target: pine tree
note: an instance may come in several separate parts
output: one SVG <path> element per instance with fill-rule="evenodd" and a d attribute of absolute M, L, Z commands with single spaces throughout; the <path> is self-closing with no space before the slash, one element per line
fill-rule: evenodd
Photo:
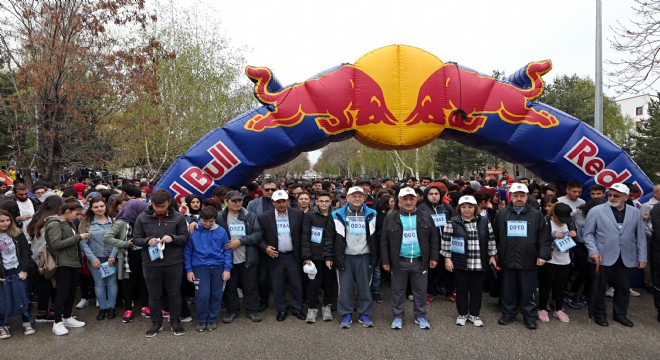
<path fill-rule="evenodd" d="M 636 146 L 634 150 L 633 158 L 654 184 L 660 183 L 660 149 L 660 100 L 651 99 L 648 110 L 649 118 L 643 121 L 641 128 L 638 130 L 638 134 L 634 137 L 636 142 Z"/>

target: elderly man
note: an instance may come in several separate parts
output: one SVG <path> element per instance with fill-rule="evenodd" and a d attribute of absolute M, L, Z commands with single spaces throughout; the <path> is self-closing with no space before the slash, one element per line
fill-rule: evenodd
<path fill-rule="evenodd" d="M 376 243 L 376 211 L 364 204 L 365 195 L 362 187 L 357 186 L 349 188 L 347 196 L 348 200 L 347 204 L 332 212 L 331 219 L 327 224 L 323 234 L 324 248 L 324 257 L 327 268 L 336 268 L 339 287 L 337 309 L 341 317 L 340 328 L 345 329 L 350 328 L 352 321 L 352 314 L 355 308 L 353 290 L 357 286 L 358 298 L 357 310 L 359 315 L 358 320 L 365 327 L 373 327 L 374 323 L 370 317 L 373 310 L 372 297 L 370 290 L 370 284 L 373 268 L 376 264 L 378 249 Z"/>
<path fill-rule="evenodd" d="M 498 263 L 502 268 L 502 281 L 501 300 L 502 316 L 498 322 L 501 325 L 508 325 L 515 320 L 518 310 L 522 312 L 525 326 L 529 329 L 536 329 L 538 317 L 535 304 L 531 301 L 537 285 L 537 266 L 543 266 L 551 257 L 551 235 L 549 227 L 542 214 L 528 204 L 528 189 L 525 185 L 518 183 L 513 183 L 510 189 L 511 202 L 497 213 L 492 224 L 493 230 L 498 247 Z"/>
<path fill-rule="evenodd" d="M 587 247 L 592 268 L 592 275 L 593 279 L 590 311 L 592 311 L 597 325 L 608 326 L 604 295 L 609 276 L 613 275 L 614 280 L 613 319 L 625 326 L 630 327 L 634 325 L 627 317 L 631 274 L 632 268 L 645 268 L 647 261 L 647 245 L 641 213 L 637 208 L 626 204 L 629 193 L 629 187 L 621 183 L 615 183 L 609 189 L 608 202 L 593 208 L 589 211 L 583 231 L 584 242 Z"/>
<path fill-rule="evenodd" d="M 384 221 L 380 244 L 382 266 L 385 271 L 391 271 L 392 309 L 393 318 L 391 329 L 401 329 L 404 312 L 406 290 L 409 278 L 413 295 L 414 305 L 413 309 L 414 321 L 421 329 L 429 329 L 430 325 L 426 318 L 426 296 L 428 268 L 436 268 L 439 257 L 439 241 L 438 232 L 429 213 L 417 211 L 416 202 L 416 192 L 411 188 L 404 188 L 398 193 L 400 211 L 390 213 Z"/>

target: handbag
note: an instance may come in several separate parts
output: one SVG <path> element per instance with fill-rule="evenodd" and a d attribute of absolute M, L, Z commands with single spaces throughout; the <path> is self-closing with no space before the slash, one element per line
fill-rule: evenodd
<path fill-rule="evenodd" d="M 37 264 L 39 273 L 46 279 L 50 279 L 54 277 L 57 268 L 57 264 L 54 258 L 46 246 L 38 256 L 38 260 Z"/>

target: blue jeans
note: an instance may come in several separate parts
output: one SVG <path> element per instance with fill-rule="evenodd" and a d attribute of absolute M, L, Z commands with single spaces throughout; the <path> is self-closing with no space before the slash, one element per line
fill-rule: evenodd
<path fill-rule="evenodd" d="M 98 300 L 100 309 L 116 308 L 116 300 L 118 292 L 117 274 L 116 273 L 103 279 L 98 270 L 92 266 L 91 260 L 88 260 L 88 266 L 94 281 L 94 288 L 97 300 Z M 106 262 L 109 258 L 105 257 L 99 257 L 98 260 L 102 263 Z M 116 262 L 114 266 L 118 266 Z"/>
<path fill-rule="evenodd" d="M 195 291 L 195 296 L 197 315 L 198 323 L 205 323 L 216 322 L 220 311 L 224 288 L 224 283 L 222 279 L 222 275 L 225 267 L 221 265 L 214 267 L 193 267 L 193 271 L 195 278 L 199 280 L 199 284 Z"/>

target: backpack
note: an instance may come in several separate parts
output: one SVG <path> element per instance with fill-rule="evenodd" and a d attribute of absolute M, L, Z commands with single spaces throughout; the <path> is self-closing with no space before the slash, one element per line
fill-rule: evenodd
<path fill-rule="evenodd" d="M 57 267 L 57 263 L 46 246 L 38 256 L 38 261 L 37 263 L 39 272 L 44 278 L 49 279 L 54 278 Z"/>

